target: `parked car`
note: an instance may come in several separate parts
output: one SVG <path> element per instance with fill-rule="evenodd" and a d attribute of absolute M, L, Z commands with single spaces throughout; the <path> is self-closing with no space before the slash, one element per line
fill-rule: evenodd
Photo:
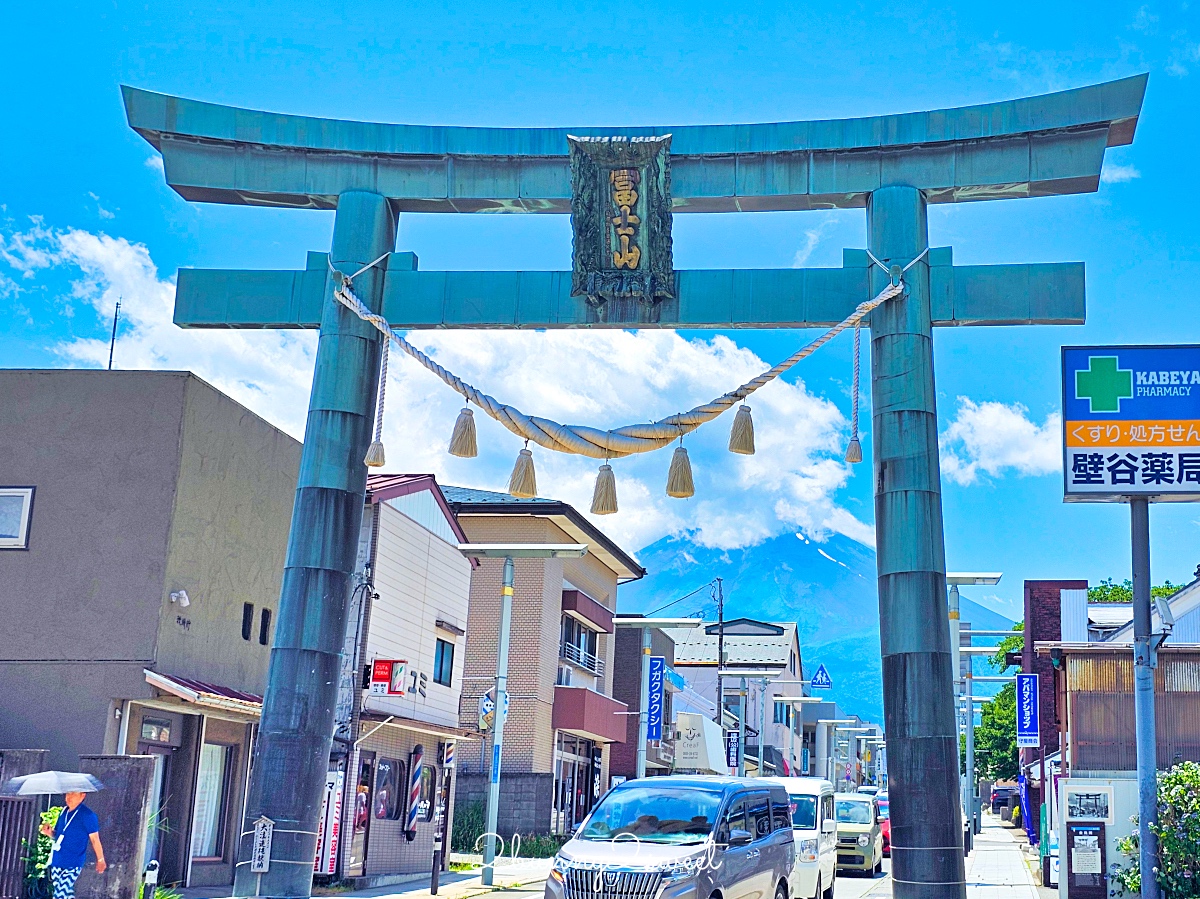
<path fill-rule="evenodd" d="M 876 799 L 871 796 L 856 793 L 835 795 L 835 811 L 838 841 L 837 854 L 837 867 L 839 871 L 852 871 L 872 874 L 882 872 L 882 834 Z"/>
<path fill-rule="evenodd" d="M 862 794 L 875 795 L 879 794 L 879 788 L 877 785 L 869 784 L 864 784 L 857 787 L 857 792 Z"/>
<path fill-rule="evenodd" d="M 832 783 L 825 779 L 806 777 L 765 778 L 783 786 L 789 794 L 793 835 L 796 848 L 796 860 L 791 877 L 791 894 L 794 899 L 832 899 L 835 887 L 837 844 L 837 827 L 834 812 L 834 789 Z"/>
<path fill-rule="evenodd" d="M 992 814 L 999 815 L 1002 808 L 1010 805 L 1013 797 L 1017 796 L 1018 788 L 1010 786 L 993 786 L 990 798 L 990 803 Z"/>
<path fill-rule="evenodd" d="M 719 894 L 726 899 L 790 899 L 789 879 L 796 859 L 788 793 L 782 786 L 744 778 L 695 776 L 664 776 L 624 782 L 605 794 L 572 837 L 556 854 L 544 893 L 545 899 L 688 899 Z"/>
<path fill-rule="evenodd" d="M 885 791 L 877 794 L 876 798 L 879 812 L 879 817 L 883 843 L 883 856 L 890 857 L 891 848 L 890 843 L 890 815 L 888 793 Z"/>

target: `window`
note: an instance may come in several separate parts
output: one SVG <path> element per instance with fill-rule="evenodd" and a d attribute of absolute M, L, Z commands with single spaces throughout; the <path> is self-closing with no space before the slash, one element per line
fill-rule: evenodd
<path fill-rule="evenodd" d="M 817 828 L 817 810 L 818 800 L 815 796 L 800 794 L 794 794 L 790 797 L 792 822 L 794 827 L 812 830 Z"/>
<path fill-rule="evenodd" d="M 258 641 L 260 645 L 266 646 L 269 645 L 271 616 L 271 610 L 264 608 L 261 612 L 260 624 Z"/>
<path fill-rule="evenodd" d="M 405 767 L 403 762 L 395 759 L 382 758 L 378 763 L 376 773 L 376 786 L 373 803 L 372 814 L 376 819 L 387 820 L 400 820 L 403 816 L 403 805 L 401 800 L 405 793 Z"/>
<path fill-rule="evenodd" d="M 232 747 L 220 744 L 204 743 L 201 749 L 199 766 L 196 783 L 196 796 L 191 848 L 192 858 L 217 859 L 223 857 L 224 821 L 226 817 L 227 785 Z"/>
<path fill-rule="evenodd" d="M 242 627 L 241 632 L 243 640 L 250 641 L 253 629 L 254 607 L 251 603 L 243 603 Z"/>
<path fill-rule="evenodd" d="M 790 804 L 790 802 L 780 802 L 780 797 L 772 794 L 771 801 L 771 807 L 773 826 L 773 830 L 790 830 L 792 826 Z"/>
<path fill-rule="evenodd" d="M 747 817 L 748 829 L 756 840 L 771 834 L 772 826 L 768 793 L 756 793 L 751 795 L 747 807 Z"/>
<path fill-rule="evenodd" d="M 436 640 L 433 678 L 434 682 L 447 687 L 451 686 L 454 654 L 454 644 L 440 638 Z"/>
<path fill-rule="evenodd" d="M 792 709 L 790 704 L 786 702 L 777 702 L 774 703 L 774 710 L 773 723 L 790 726 L 792 717 L 791 713 Z"/>
<path fill-rule="evenodd" d="M 28 549 L 28 534 L 35 488 L 31 487 L 0 487 L 0 549 L 11 549 L 24 550 Z"/>
<path fill-rule="evenodd" d="M 733 831 L 738 830 L 746 831 L 745 808 L 745 802 L 739 799 L 729 809 L 721 824 L 721 830 L 718 836 L 718 842 L 727 843 Z"/>

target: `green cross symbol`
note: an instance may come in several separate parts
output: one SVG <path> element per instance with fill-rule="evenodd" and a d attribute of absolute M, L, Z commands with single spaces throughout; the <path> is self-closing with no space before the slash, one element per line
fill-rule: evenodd
<path fill-rule="evenodd" d="M 1089 360 L 1089 371 L 1076 370 L 1076 399 L 1089 399 L 1089 411 L 1093 413 L 1110 412 L 1115 413 L 1120 411 L 1120 399 L 1133 398 L 1133 370 L 1118 368 L 1118 358 L 1114 356 L 1091 356 Z"/>

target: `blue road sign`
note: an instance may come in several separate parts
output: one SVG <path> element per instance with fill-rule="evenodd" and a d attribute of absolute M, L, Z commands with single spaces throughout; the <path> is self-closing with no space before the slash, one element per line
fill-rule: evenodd
<path fill-rule="evenodd" d="M 657 741 L 662 739 L 663 723 L 664 693 L 666 663 L 664 657 L 651 657 L 649 661 L 649 679 L 647 705 L 648 714 L 647 733 L 647 739 Z"/>
<path fill-rule="evenodd" d="M 813 689 L 832 689 L 832 680 L 824 664 L 820 665 L 810 681 L 810 687 Z"/>
<path fill-rule="evenodd" d="M 740 755 L 740 747 L 739 742 L 740 736 L 737 731 L 732 731 L 725 734 L 726 764 L 729 768 L 737 769 L 739 767 Z"/>
<path fill-rule="evenodd" d="M 1016 674 L 1017 718 L 1017 744 L 1019 748 L 1035 748 L 1041 746 L 1040 731 L 1040 710 L 1038 684 L 1038 675 L 1031 673 Z"/>

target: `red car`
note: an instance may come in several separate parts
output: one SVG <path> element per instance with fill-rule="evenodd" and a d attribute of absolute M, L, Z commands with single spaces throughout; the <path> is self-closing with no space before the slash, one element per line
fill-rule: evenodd
<path fill-rule="evenodd" d="M 887 792 L 878 794 L 877 799 L 879 811 L 880 825 L 882 833 L 883 845 L 883 855 L 890 858 L 890 826 L 889 803 Z"/>

